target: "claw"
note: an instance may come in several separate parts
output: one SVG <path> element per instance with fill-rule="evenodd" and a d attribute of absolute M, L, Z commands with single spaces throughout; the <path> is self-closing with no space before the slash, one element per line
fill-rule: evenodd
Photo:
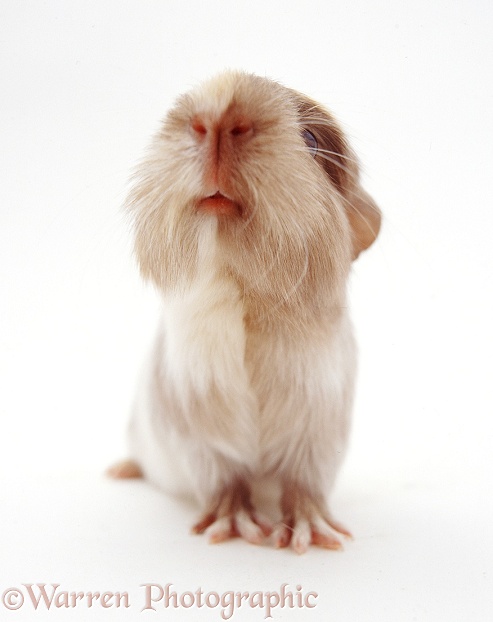
<path fill-rule="evenodd" d="M 274 546 L 277 548 L 285 548 L 289 545 L 291 538 L 292 529 L 285 524 L 281 523 L 274 528 L 273 535 Z"/>
<path fill-rule="evenodd" d="M 220 543 L 233 537 L 234 533 L 231 517 L 225 516 L 216 521 L 207 529 L 207 533 L 209 537 L 209 542 L 212 544 Z"/>
<path fill-rule="evenodd" d="M 295 525 L 293 532 L 291 541 L 291 545 L 295 552 L 299 554 L 303 554 L 307 551 L 309 546 L 312 541 L 310 523 L 305 519 L 299 519 Z"/>
<path fill-rule="evenodd" d="M 253 544 L 261 544 L 266 536 L 272 532 L 272 527 L 269 521 L 255 511 L 250 500 L 250 488 L 242 482 L 237 482 L 224 490 L 219 496 L 206 514 L 192 528 L 193 533 L 200 534 L 206 532 L 209 538 L 209 542 L 215 544 L 236 537 L 240 537 Z"/>
<path fill-rule="evenodd" d="M 295 552 L 299 554 L 305 553 L 311 544 L 330 550 L 341 550 L 343 546 L 337 535 L 341 535 L 348 538 L 352 538 L 350 532 L 338 522 L 334 521 L 326 509 L 322 497 L 313 495 L 300 486 L 291 484 L 285 488 L 282 500 L 282 505 L 284 517 L 282 522 L 274 528 L 274 547 L 283 548 L 290 545 Z"/>
<path fill-rule="evenodd" d="M 215 519 L 215 514 L 207 514 L 202 517 L 202 519 L 193 526 L 191 530 L 193 534 L 200 534 L 204 533 L 207 528 L 214 523 Z"/>
<path fill-rule="evenodd" d="M 241 537 L 242 537 L 247 541 L 253 544 L 261 544 L 264 538 L 263 532 L 260 526 L 254 522 L 253 516 L 251 517 L 248 513 L 241 509 L 235 516 L 235 525 Z"/>
<path fill-rule="evenodd" d="M 332 536 L 329 536 L 312 531 L 312 544 L 331 550 L 342 550 L 343 546 L 341 542 L 336 538 Z"/>

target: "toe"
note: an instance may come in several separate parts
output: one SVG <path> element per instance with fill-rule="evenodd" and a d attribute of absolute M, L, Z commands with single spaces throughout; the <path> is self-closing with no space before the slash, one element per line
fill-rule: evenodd
<path fill-rule="evenodd" d="M 247 541 L 253 544 L 261 544 L 264 538 L 262 527 L 255 523 L 251 516 L 245 510 L 240 510 L 235 517 L 235 524 L 240 536 L 244 538 Z"/>
<path fill-rule="evenodd" d="M 215 514 L 211 513 L 208 513 L 201 518 L 191 529 L 192 533 L 197 534 L 202 534 L 208 527 L 214 523 L 216 519 Z"/>
<path fill-rule="evenodd" d="M 331 535 L 323 534 L 316 531 L 312 531 L 312 535 L 311 540 L 313 545 L 332 550 L 341 550 L 343 547 L 341 542 L 335 537 Z"/>
<path fill-rule="evenodd" d="M 108 468 L 106 472 L 108 476 L 114 479 L 128 479 L 139 478 L 143 477 L 143 473 L 139 465 L 135 461 L 131 460 L 125 460 L 120 462 L 119 462 Z"/>
<path fill-rule="evenodd" d="M 256 512 L 254 512 L 252 516 L 254 521 L 260 528 L 262 532 L 265 537 L 269 536 L 272 533 L 273 529 L 272 523 L 266 518 L 262 515 Z"/>
<path fill-rule="evenodd" d="M 225 516 L 218 519 L 213 524 L 208 527 L 206 532 L 209 538 L 209 542 L 212 544 L 216 544 L 227 540 L 234 536 L 234 532 L 232 520 L 230 516 Z"/>
<path fill-rule="evenodd" d="M 305 518 L 297 521 L 296 525 L 295 525 L 291 541 L 291 545 L 295 552 L 299 554 L 303 554 L 307 551 L 312 539 L 311 530 L 309 522 Z"/>
<path fill-rule="evenodd" d="M 286 548 L 290 543 L 292 533 L 292 529 L 286 524 L 280 522 L 274 529 L 272 533 L 273 541 L 275 548 Z"/>
<path fill-rule="evenodd" d="M 352 540 L 353 538 L 352 534 L 347 528 L 337 521 L 335 521 L 330 515 L 325 515 L 324 518 L 325 522 L 336 532 L 341 535 L 347 538 Z"/>

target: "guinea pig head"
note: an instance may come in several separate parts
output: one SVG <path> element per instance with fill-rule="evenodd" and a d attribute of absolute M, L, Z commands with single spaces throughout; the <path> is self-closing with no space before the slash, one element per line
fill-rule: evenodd
<path fill-rule="evenodd" d="M 340 301 L 351 261 L 376 238 L 380 224 L 380 211 L 359 183 L 357 162 L 341 130 L 329 113 L 317 103 L 271 80 L 239 72 L 226 72 L 179 98 L 165 119 L 137 173 L 135 185 L 128 202 L 135 224 L 135 249 L 142 273 L 165 291 L 191 282 L 205 260 L 203 245 L 213 246 L 216 265 L 237 281 L 245 299 L 258 308 L 266 310 L 288 306 L 325 305 L 328 296 Z"/>

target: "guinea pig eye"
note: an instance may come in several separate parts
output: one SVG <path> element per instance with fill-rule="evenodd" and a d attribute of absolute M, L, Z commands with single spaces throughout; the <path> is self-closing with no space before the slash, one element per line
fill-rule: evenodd
<path fill-rule="evenodd" d="M 316 156 L 318 149 L 318 143 L 316 138 L 309 130 L 305 129 L 302 132 L 302 136 L 308 148 L 308 149 L 312 156 Z"/>

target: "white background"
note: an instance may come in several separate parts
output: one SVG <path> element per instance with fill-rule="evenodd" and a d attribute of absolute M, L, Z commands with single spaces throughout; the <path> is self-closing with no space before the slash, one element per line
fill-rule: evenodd
<path fill-rule="evenodd" d="M 220 620 L 220 609 L 194 608 L 140 613 L 144 602 L 141 582 L 172 583 L 178 591 L 277 590 L 284 583 L 319 593 L 316 609 L 275 609 L 274 620 L 477 621 L 493 619 L 492 452 L 493 428 L 492 354 L 493 102 L 493 6 L 489 0 L 297 2 L 256 0 L 246 2 L 85 0 L 80 2 L 10 0 L 0 7 L 0 407 L 1 419 L 0 592 L 23 583 L 61 583 L 60 590 L 129 591 L 132 606 L 127 610 L 92 608 L 34 612 L 28 601 L 20 611 L 0 613 L 6 620 Z M 214 547 L 187 532 L 196 512 L 141 483 L 111 483 L 102 476 L 105 467 L 124 454 L 124 432 L 138 370 L 151 339 L 158 309 L 157 294 L 141 283 L 131 255 L 131 234 L 121 208 L 130 172 L 175 96 L 224 67 L 241 68 L 274 78 L 323 102 L 339 117 L 364 165 L 364 183 L 383 209 L 384 226 L 377 244 L 354 264 L 350 297 L 362 356 L 351 448 L 333 498 L 334 511 L 355 533 L 342 554 L 312 549 L 304 556 L 236 541 Z M 233 620 L 263 620 L 265 611 L 243 608 L 234 613 Z"/>

